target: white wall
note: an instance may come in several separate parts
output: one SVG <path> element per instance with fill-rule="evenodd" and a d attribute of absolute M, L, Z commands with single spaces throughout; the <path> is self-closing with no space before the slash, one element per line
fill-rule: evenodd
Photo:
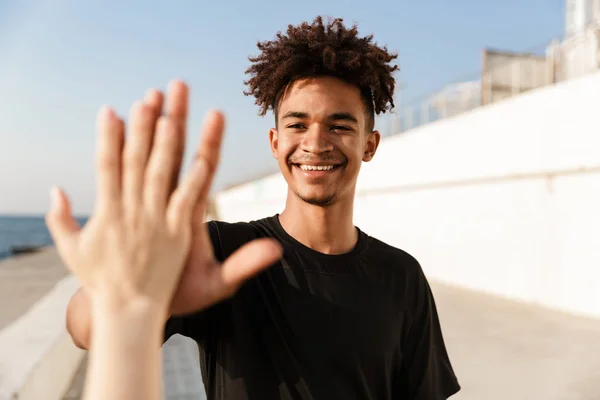
<path fill-rule="evenodd" d="M 600 318 L 600 72 L 579 79 L 544 88 L 449 119 L 436 122 L 383 141 L 374 161 L 364 165 L 359 181 L 355 213 L 355 223 L 368 233 L 412 253 L 421 263 L 429 277 L 459 285 Z M 285 181 L 275 175 L 219 194 L 216 199 L 220 218 L 229 221 L 256 219 L 282 211 L 286 191 Z"/>

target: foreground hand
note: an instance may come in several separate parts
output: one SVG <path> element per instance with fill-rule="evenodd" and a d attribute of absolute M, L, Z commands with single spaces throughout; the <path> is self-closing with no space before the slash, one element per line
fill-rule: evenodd
<path fill-rule="evenodd" d="M 176 128 L 174 122 L 165 116 L 160 118 L 153 133 L 153 112 L 144 103 L 137 103 L 133 108 L 131 118 L 131 136 L 124 151 L 124 125 L 109 108 L 102 108 L 98 117 L 97 182 L 96 211 L 82 231 L 70 216 L 70 207 L 64 193 L 57 189 L 52 190 L 53 206 L 47 217 L 47 223 L 58 250 L 66 265 L 81 281 L 83 286 L 94 300 L 100 297 L 126 302 L 140 300 L 159 307 L 167 307 L 183 264 L 187 257 L 191 241 L 191 217 L 199 196 L 207 180 L 209 170 L 204 160 L 198 159 L 182 184 L 169 196 L 170 175 L 175 167 L 176 151 Z M 152 138 L 155 145 L 150 146 Z"/>
<path fill-rule="evenodd" d="M 79 279 L 92 300 L 108 297 L 123 302 L 144 302 L 166 310 L 179 283 L 185 287 L 193 287 L 195 293 L 179 289 L 187 307 L 196 310 L 204 308 L 234 293 L 244 280 L 275 262 L 281 255 L 279 245 L 271 240 L 255 241 L 242 248 L 222 265 L 215 261 L 206 226 L 202 223 L 211 182 L 217 164 L 224 124 L 222 114 L 215 112 L 209 113 L 206 119 L 201 141 L 194 163 L 188 176 L 173 190 L 181 162 L 187 105 L 187 90 L 183 84 L 175 82 L 172 86 L 166 102 L 167 114 L 161 117 L 162 95 L 156 91 L 132 108 L 128 139 L 124 140 L 124 124 L 108 109 L 103 109 L 98 118 L 97 179 L 97 199 L 94 214 L 82 230 L 71 216 L 70 205 L 64 193 L 57 189 L 53 191 L 53 206 L 45 218 L 58 250 L 66 265 Z M 180 275 L 187 259 L 189 263 L 182 280 Z M 190 258 L 192 240 L 194 248 Z"/>

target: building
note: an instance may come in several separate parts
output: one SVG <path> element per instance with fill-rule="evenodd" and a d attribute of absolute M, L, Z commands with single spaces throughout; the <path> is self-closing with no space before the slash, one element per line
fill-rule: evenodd
<path fill-rule="evenodd" d="M 565 11 L 565 35 L 568 37 L 582 33 L 587 25 L 591 24 L 592 22 L 600 20 L 600 0 L 566 0 Z"/>

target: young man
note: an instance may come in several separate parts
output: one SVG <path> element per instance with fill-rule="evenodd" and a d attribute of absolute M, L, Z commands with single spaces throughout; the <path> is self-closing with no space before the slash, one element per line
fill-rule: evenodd
<path fill-rule="evenodd" d="M 203 379 L 209 399 L 406 399 L 431 400 L 446 399 L 461 390 L 448 358 L 432 293 L 419 263 L 408 254 L 367 235 L 352 224 L 356 181 L 362 163 L 374 158 L 381 136 L 374 128 L 374 116 L 393 107 L 395 56 L 373 43 L 372 37 L 359 37 L 356 27 L 346 28 L 340 19 L 325 23 L 319 17 L 313 22 L 289 27 L 286 35 L 280 33 L 275 40 L 258 44 L 262 54 L 251 59 L 248 95 L 254 95 L 263 116 L 270 109 L 275 114 L 275 126 L 269 133 L 272 152 L 289 187 L 285 208 L 280 214 L 248 223 L 209 222 L 207 234 L 195 244 L 180 282 L 165 329 L 165 340 L 177 332 L 198 342 Z M 205 272 L 224 260 L 246 263 L 246 271 L 257 272 L 270 257 L 247 250 L 262 238 L 274 238 L 284 247 L 282 260 L 243 283 L 215 279 Z M 76 343 L 85 348 L 89 342 L 90 311 L 83 291 L 72 298 L 67 317 L 68 327 Z M 244 245 L 245 254 L 230 255 Z"/>

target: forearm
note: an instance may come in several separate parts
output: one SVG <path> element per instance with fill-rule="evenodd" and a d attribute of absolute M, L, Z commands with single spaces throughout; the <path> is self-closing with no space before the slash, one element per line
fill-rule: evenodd
<path fill-rule="evenodd" d="M 90 347 L 92 318 L 91 307 L 89 299 L 81 287 L 72 297 L 67 307 L 66 314 L 66 328 L 76 346 L 82 349 L 86 350 Z"/>
<path fill-rule="evenodd" d="M 134 400 L 138 399 L 157 400 L 162 398 L 163 393 L 162 378 L 161 347 L 164 325 L 165 313 L 146 305 L 125 308 L 98 300 L 92 306 L 94 328 L 92 338 L 84 400 L 106 399 L 119 400 Z"/>
<path fill-rule="evenodd" d="M 92 332 L 92 307 L 89 298 L 81 287 L 74 295 L 67 306 L 66 317 L 66 328 L 76 346 L 87 351 L 90 348 Z M 164 325 L 170 315 L 167 315 L 164 320 L 162 327 L 164 331 Z M 162 339 L 160 344 L 162 347 Z"/>

